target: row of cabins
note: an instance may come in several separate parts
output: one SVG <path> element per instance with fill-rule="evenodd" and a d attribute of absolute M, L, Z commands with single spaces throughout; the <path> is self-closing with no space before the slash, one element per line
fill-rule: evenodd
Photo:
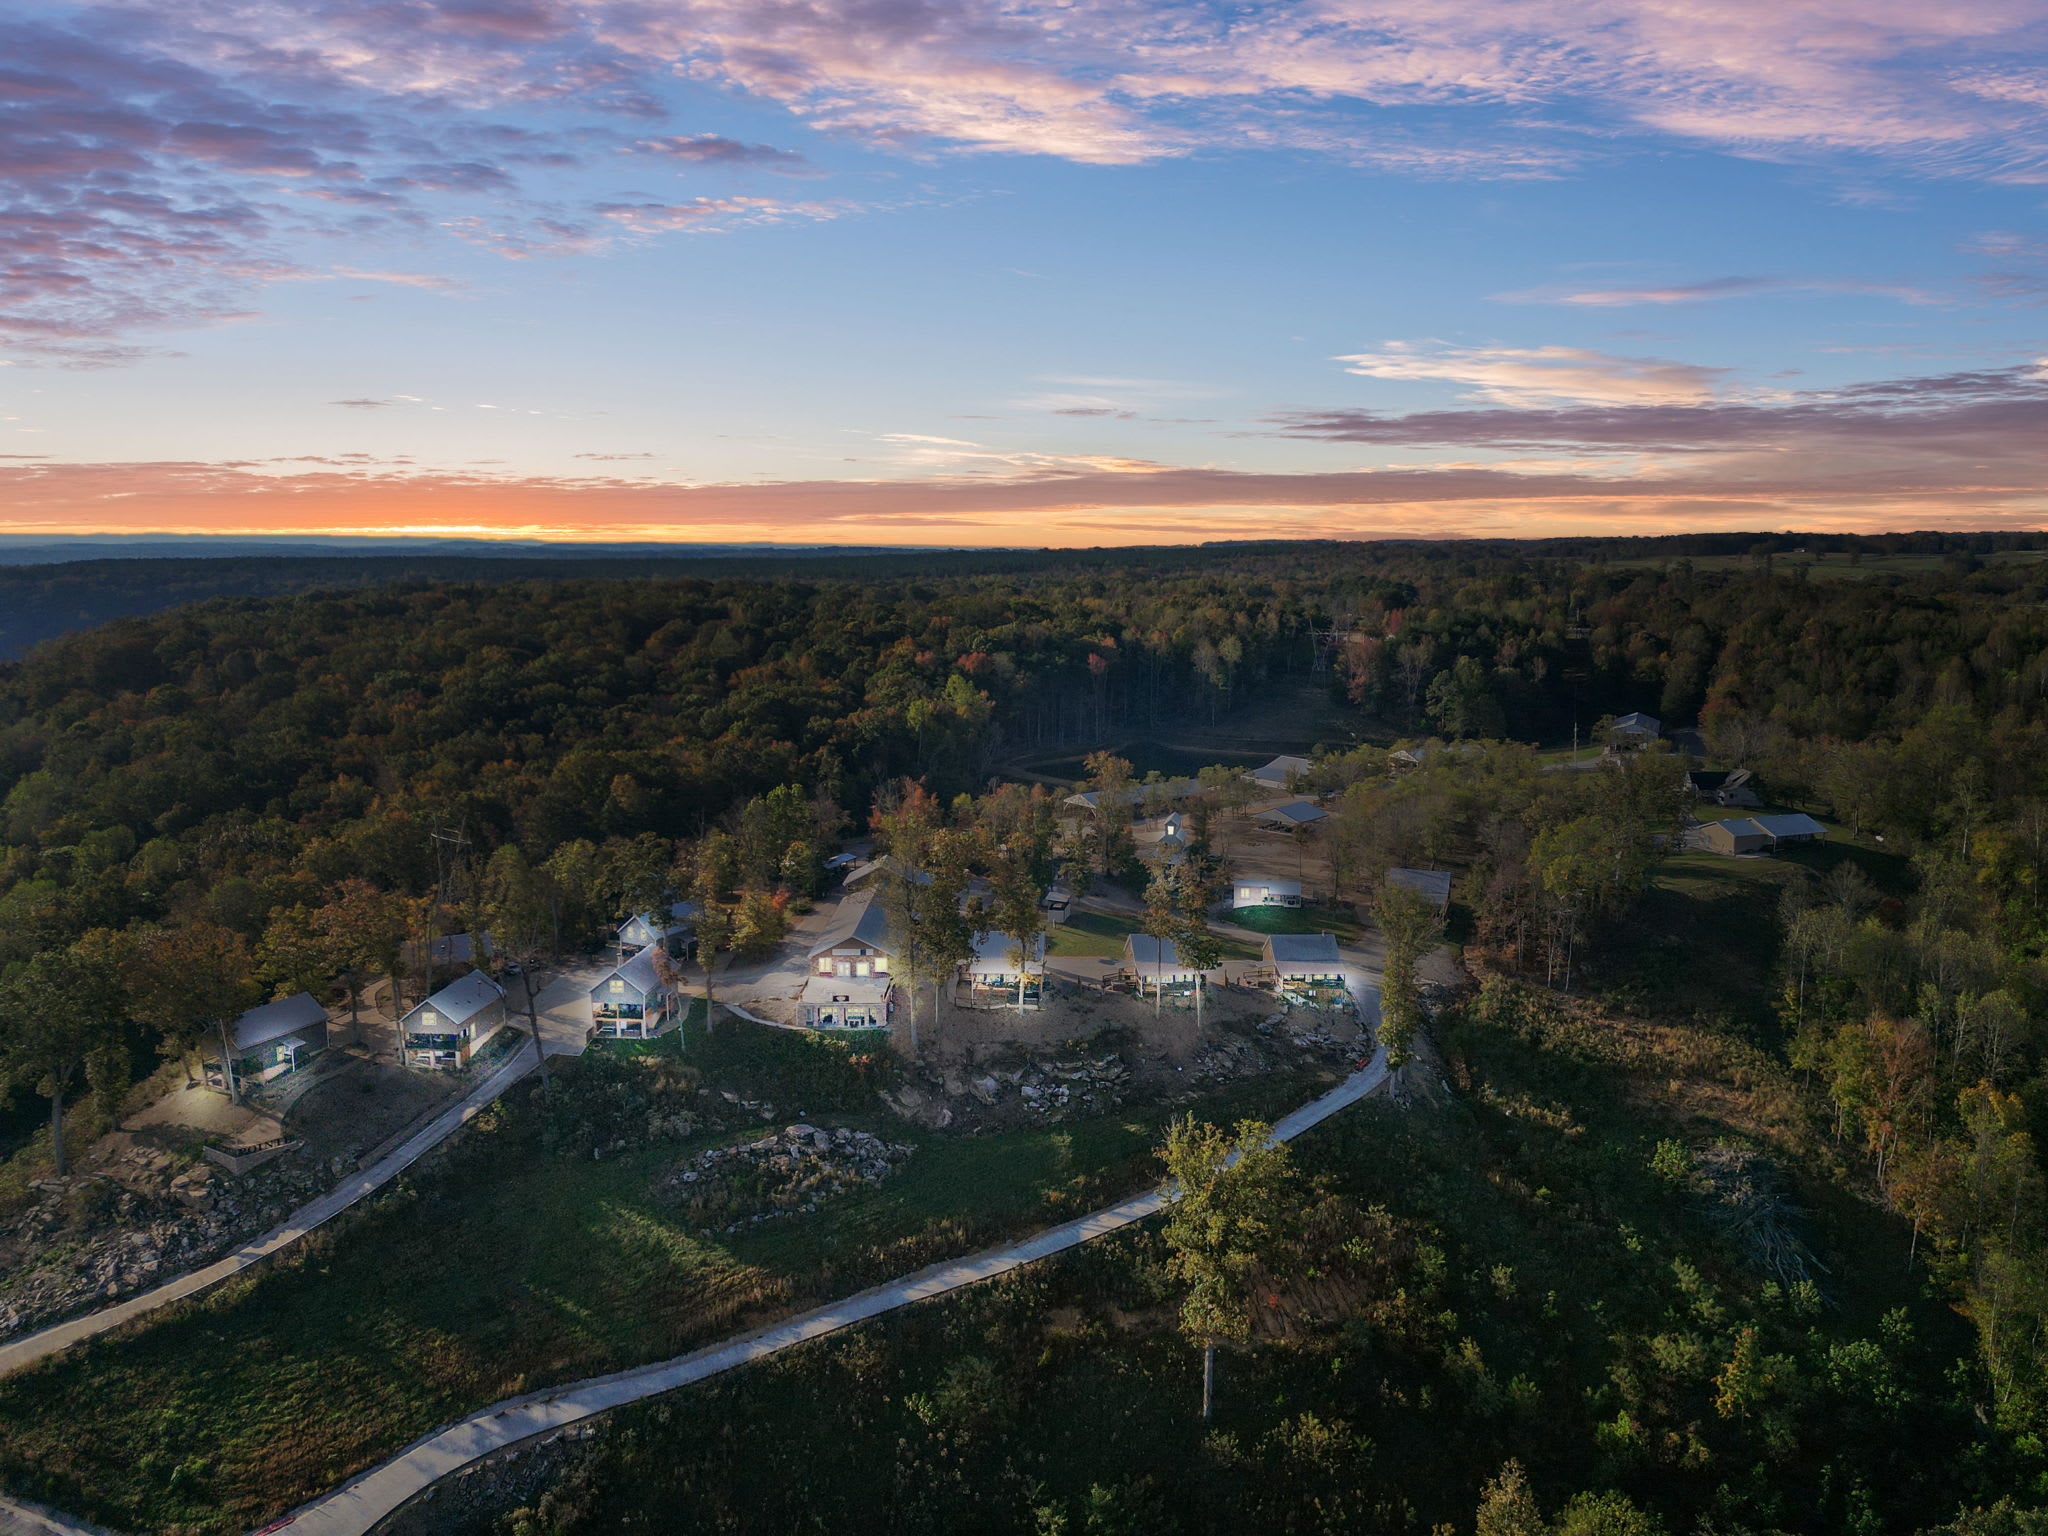
<path fill-rule="evenodd" d="M 1350 998 L 1350 978 L 1332 933 L 1268 935 L 1262 942 L 1262 966 L 1244 979 L 1270 986 L 1286 1000 L 1317 1006 L 1334 1006 Z M 1185 1001 L 1223 978 L 1222 968 L 1204 971 L 1185 963 L 1173 941 L 1142 933 L 1126 936 L 1122 969 L 1140 992 L 1150 992 L 1164 1000 Z"/>
<path fill-rule="evenodd" d="M 894 1014 L 893 974 L 896 952 L 884 907 L 873 895 L 844 902 L 834 921 L 808 952 L 809 974 L 799 998 L 800 1017 L 805 1026 L 824 1029 L 886 1028 Z M 1046 939 L 1037 934 L 1028 952 L 1020 955 L 1018 943 L 1006 934 L 991 932 L 976 936 L 974 952 L 959 973 L 979 1000 L 1001 1000 L 1025 1007 L 1039 1007 L 1043 997 Z"/>

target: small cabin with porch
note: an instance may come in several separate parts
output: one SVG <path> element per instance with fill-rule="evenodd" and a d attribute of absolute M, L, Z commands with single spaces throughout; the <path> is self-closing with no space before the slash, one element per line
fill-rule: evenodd
<path fill-rule="evenodd" d="M 1141 933 L 1126 935 L 1122 969 L 1141 995 L 1148 992 L 1166 1001 L 1190 1001 L 1209 981 L 1210 973 L 1194 968 L 1182 959 L 1173 941 Z"/>
<path fill-rule="evenodd" d="M 1271 906 L 1299 908 L 1303 900 L 1301 881 L 1262 876 L 1240 875 L 1233 880 L 1232 905 L 1236 908 Z"/>
<path fill-rule="evenodd" d="M 1349 997 L 1349 983 L 1334 934 L 1315 934 L 1279 934 L 1266 936 L 1263 946 L 1265 967 L 1271 972 L 1277 992 L 1290 1001 L 1328 1007 Z"/>
<path fill-rule="evenodd" d="M 1017 943 L 1009 934 L 991 931 L 974 937 L 974 953 L 961 967 L 973 1003 L 980 1005 L 1001 1004 L 1034 1009 L 1042 1004 L 1047 941 L 1044 934 L 1035 935 L 1020 964 Z"/>
<path fill-rule="evenodd" d="M 306 991 L 246 1011 L 224 1032 L 231 1049 L 227 1065 L 216 1059 L 204 1063 L 207 1085 L 228 1092 L 285 1076 L 308 1065 L 327 1048 L 329 1020 L 326 1007 Z"/>
<path fill-rule="evenodd" d="M 509 1023 L 502 986 L 482 971 L 474 970 L 444 987 L 407 1012 L 399 1022 L 406 1066 L 434 1070 L 456 1069 L 470 1064 L 481 1047 Z"/>
<path fill-rule="evenodd" d="M 1133 843 L 1141 860 L 1166 866 L 1176 864 L 1184 858 L 1192 839 L 1192 832 L 1181 812 L 1173 811 L 1156 820 L 1144 822 L 1133 829 Z"/>
<path fill-rule="evenodd" d="M 674 952 L 678 942 L 693 932 L 697 909 L 694 903 L 685 901 L 671 904 L 664 912 L 653 910 L 637 913 L 619 927 L 618 936 L 621 947 L 628 951 L 642 950 L 658 944 Z"/>
<path fill-rule="evenodd" d="M 645 948 L 599 979 L 589 991 L 593 1032 L 607 1038 L 646 1039 L 658 1035 L 677 1013 L 677 993 L 664 979 L 653 947 Z"/>

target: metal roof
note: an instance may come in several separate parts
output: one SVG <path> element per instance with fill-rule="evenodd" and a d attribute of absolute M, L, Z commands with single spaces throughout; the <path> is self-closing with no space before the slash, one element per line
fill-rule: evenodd
<path fill-rule="evenodd" d="M 451 1023 L 463 1025 L 491 1003 L 503 999 L 503 989 L 490 977 L 480 970 L 473 970 L 464 976 L 450 983 L 408 1012 L 407 1019 L 429 1008 Z"/>
<path fill-rule="evenodd" d="M 1294 825 L 1305 825 L 1324 818 L 1327 814 L 1324 810 L 1306 801 L 1292 801 L 1264 813 L 1261 819 L 1285 821 Z"/>
<path fill-rule="evenodd" d="M 1422 870 L 1397 867 L 1389 869 L 1386 879 L 1389 885 L 1413 891 L 1428 898 L 1440 907 L 1448 904 L 1453 878 L 1451 871 Z"/>
<path fill-rule="evenodd" d="M 1702 831 L 1718 826 L 1734 837 L 1767 837 L 1772 835 L 1757 820 L 1749 818 L 1728 818 L 1711 820 L 1702 824 Z"/>
<path fill-rule="evenodd" d="M 1131 933 L 1125 938 L 1126 957 L 1136 964 L 1169 968 L 1177 968 L 1181 964 L 1176 947 L 1172 941 L 1141 933 Z"/>
<path fill-rule="evenodd" d="M 1253 875 L 1239 875 L 1233 882 L 1236 889 L 1263 888 L 1277 895 L 1300 895 L 1302 890 L 1301 881 Z"/>
<path fill-rule="evenodd" d="M 590 989 L 592 995 L 597 996 L 613 978 L 624 980 L 644 998 L 664 988 L 656 963 L 656 951 L 651 947 L 641 951 L 600 978 Z"/>
<path fill-rule="evenodd" d="M 1654 732 L 1661 730 L 1661 723 L 1657 718 L 1638 711 L 1629 713 L 1617 718 L 1615 722 L 1616 728 L 1628 730 L 1645 729 Z"/>
<path fill-rule="evenodd" d="M 1006 966 L 1011 964 L 1011 953 L 1014 941 L 1009 934 L 991 931 L 974 937 L 974 954 L 971 968 L 983 968 L 983 962 Z M 1046 949 L 1045 934 L 1036 934 L 1028 964 L 1043 961 Z"/>
<path fill-rule="evenodd" d="M 1148 783 L 1144 782 L 1133 783 L 1117 797 L 1131 804 L 1141 804 L 1150 793 L 1162 793 L 1171 798 L 1189 797 L 1201 790 L 1199 781 L 1192 778 L 1172 778 Z M 1089 790 L 1068 795 L 1063 803 L 1084 806 L 1092 811 L 1099 807 L 1102 791 Z"/>
<path fill-rule="evenodd" d="M 1275 965 L 1326 963 L 1333 967 L 1340 965 L 1341 961 L 1335 936 L 1330 933 L 1269 935 L 1265 942 L 1267 954 Z"/>
<path fill-rule="evenodd" d="M 857 945 L 893 955 L 896 949 L 889 938 L 887 912 L 873 895 L 843 900 L 830 925 L 807 953 L 813 958 L 842 946 Z"/>
<path fill-rule="evenodd" d="M 1263 766 L 1248 771 L 1248 776 L 1257 782 L 1278 784 L 1284 787 L 1290 776 L 1308 772 L 1313 766 L 1310 760 L 1298 756 L 1280 755 Z"/>
<path fill-rule="evenodd" d="M 1774 839 L 1801 836 L 1824 836 L 1828 829 L 1814 818 L 1804 813 L 1789 813 L 1749 818 L 1755 826 Z"/>
<path fill-rule="evenodd" d="M 237 1049 L 251 1049 L 317 1024 L 323 1028 L 329 1022 L 326 1008 L 308 992 L 301 993 L 250 1009 L 238 1018 L 234 1027 L 234 1039 Z"/>
<path fill-rule="evenodd" d="M 494 947 L 491 935 L 486 932 L 477 937 L 465 932 L 431 939 L 427 948 L 431 962 L 436 965 L 474 964 L 479 938 L 483 954 L 487 957 L 492 955 Z"/>
<path fill-rule="evenodd" d="M 865 881 L 878 873 L 886 873 L 920 885 L 931 884 L 933 877 L 928 872 L 908 864 L 888 853 L 851 867 L 843 877 L 844 884 L 851 886 Z"/>

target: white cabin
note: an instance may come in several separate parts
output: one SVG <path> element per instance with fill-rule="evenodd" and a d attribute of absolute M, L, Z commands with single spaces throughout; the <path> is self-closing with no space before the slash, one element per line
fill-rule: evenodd
<path fill-rule="evenodd" d="M 454 1069 L 468 1065 L 483 1044 L 509 1023 L 502 987 L 483 971 L 473 970 L 430 996 L 405 1014 L 399 1023 L 406 1066 L 428 1069 Z"/>

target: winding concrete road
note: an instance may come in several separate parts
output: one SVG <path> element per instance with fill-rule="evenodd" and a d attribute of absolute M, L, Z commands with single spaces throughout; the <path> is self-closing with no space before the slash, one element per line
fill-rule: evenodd
<path fill-rule="evenodd" d="M 386 1184 L 450 1136 L 538 1065 L 532 1043 L 523 1039 L 510 1057 L 468 1094 L 368 1166 L 288 1216 L 284 1222 L 221 1259 L 100 1310 L 49 1327 L 0 1346 L 0 1377 L 54 1356 L 77 1343 L 214 1286 L 296 1242 Z M 536 999 L 545 1047 L 550 1055 L 581 1052 L 582 1038 L 562 1015 L 565 998 L 581 999 L 588 984 L 577 972 L 555 978 Z M 513 1025 L 523 1036 L 526 1025 L 522 1014 Z"/>
<path fill-rule="evenodd" d="M 265 1533 L 289 1530 L 292 1536 L 359 1536 L 436 1482 L 493 1453 L 610 1410 L 683 1387 L 912 1304 L 973 1285 L 1127 1227 L 1164 1209 L 1172 1194 L 1163 1186 L 1010 1244 L 966 1258 L 942 1263 L 775 1324 L 679 1357 L 506 1400 L 415 1442 L 390 1460 L 264 1529 Z M 1383 1050 L 1333 1090 L 1290 1113 L 1275 1125 L 1274 1140 L 1286 1141 L 1381 1088 L 1389 1074 Z"/>

